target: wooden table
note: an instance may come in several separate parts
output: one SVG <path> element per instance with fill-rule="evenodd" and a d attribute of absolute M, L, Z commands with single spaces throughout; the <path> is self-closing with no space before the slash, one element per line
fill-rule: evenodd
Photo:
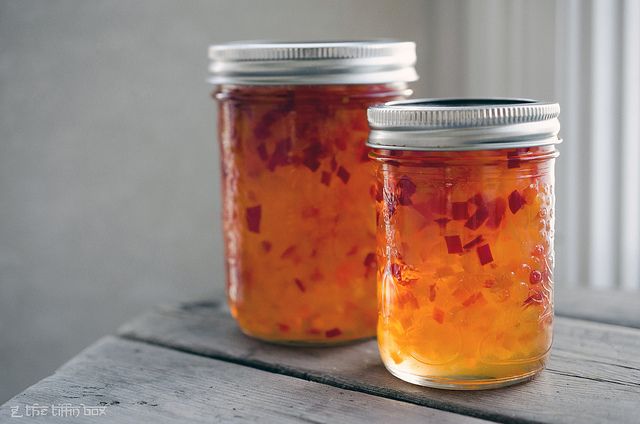
<path fill-rule="evenodd" d="M 0 407 L 0 422 L 23 422 L 11 417 L 12 407 L 23 417 L 28 407 L 37 404 L 48 415 L 21 419 L 42 422 L 148 423 L 199 422 L 266 422 L 283 423 L 366 422 L 403 423 L 407 422 L 470 423 L 489 421 L 527 423 L 640 423 L 640 295 L 624 293 L 560 292 L 556 296 L 555 340 L 548 368 L 532 382 L 501 389 L 473 392 L 458 392 L 423 388 L 400 381 L 386 372 L 379 359 L 375 341 L 333 348 L 290 348 L 262 343 L 242 336 L 222 304 L 206 301 L 156 309 L 122 327 L 117 336 L 107 336 L 88 348 L 57 371 Z M 79 412 L 77 417 L 51 417 L 53 405 L 60 414 L 65 403 L 69 413 Z M 102 411 L 102 416 L 85 416 Z"/>

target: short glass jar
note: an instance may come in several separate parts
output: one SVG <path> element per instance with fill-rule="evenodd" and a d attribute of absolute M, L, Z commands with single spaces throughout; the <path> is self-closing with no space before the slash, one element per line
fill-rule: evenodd
<path fill-rule="evenodd" d="M 222 165 L 223 221 L 227 272 L 227 296 L 231 312 L 245 334 L 268 341 L 295 344 L 335 344 L 374 336 L 376 331 L 375 228 L 370 194 L 372 167 L 365 144 L 368 133 L 366 110 L 370 105 L 409 96 L 407 83 L 416 79 L 414 42 L 364 42 L 228 44 L 210 47 L 212 82 L 216 85 L 215 96 L 219 103 L 219 137 Z"/>
<path fill-rule="evenodd" d="M 552 343 L 553 304 L 554 168 L 559 127 L 557 104 L 515 99 L 438 99 L 397 102 L 369 109 L 371 156 L 377 165 L 377 185 L 374 193 L 377 209 L 378 300 L 379 304 L 378 343 L 384 365 L 397 377 L 415 384 L 447 389 L 481 389 L 505 386 L 529 379 L 543 369 Z"/>

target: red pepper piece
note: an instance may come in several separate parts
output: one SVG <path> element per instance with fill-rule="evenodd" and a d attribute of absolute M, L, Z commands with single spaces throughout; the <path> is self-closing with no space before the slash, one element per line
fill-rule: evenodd
<path fill-rule="evenodd" d="M 286 249 L 285 249 L 281 255 L 281 258 L 284 259 L 291 257 L 294 253 L 296 249 L 296 247 L 295 245 L 291 245 Z"/>
<path fill-rule="evenodd" d="M 331 175 L 329 172 L 323 171 L 322 170 L 321 179 L 321 183 L 327 186 L 329 186 L 331 179 Z"/>
<path fill-rule="evenodd" d="M 474 304 L 483 297 L 481 293 L 480 292 L 476 292 L 464 301 L 463 301 L 462 305 L 465 307 L 468 307 Z"/>
<path fill-rule="evenodd" d="M 377 259 L 375 254 L 373 253 L 368 253 L 365 258 L 363 263 L 365 267 L 369 268 L 373 267 L 377 267 Z M 391 264 L 394 265 L 396 264 Z"/>
<path fill-rule="evenodd" d="M 266 161 L 268 160 L 268 154 L 267 149 L 265 143 L 260 143 L 257 148 L 257 151 L 259 156 L 261 160 Z"/>
<path fill-rule="evenodd" d="M 350 174 L 344 167 L 340 166 L 339 167 L 337 171 L 337 176 L 342 180 L 344 184 L 347 184 L 350 178 Z"/>
<path fill-rule="evenodd" d="M 335 154 L 332 158 L 330 166 L 331 166 L 331 171 L 333 172 L 337 169 L 338 165 L 335 156 Z"/>
<path fill-rule="evenodd" d="M 436 286 L 437 285 L 433 284 L 429 286 L 429 299 L 431 302 L 435 301 L 436 297 Z"/>
<path fill-rule="evenodd" d="M 490 248 L 491 247 L 487 244 L 480 246 L 476 249 L 481 265 L 485 265 L 485 264 L 493 262 L 493 257 Z"/>
<path fill-rule="evenodd" d="M 453 202 L 452 205 L 452 216 L 453 220 L 464 220 L 468 218 L 469 217 L 468 212 L 468 203 L 466 202 Z"/>
<path fill-rule="evenodd" d="M 280 331 L 283 332 L 288 332 L 290 329 L 289 325 L 281 323 L 277 323 L 277 325 Z"/>
<path fill-rule="evenodd" d="M 275 149 L 267 165 L 267 166 L 270 171 L 274 171 L 277 166 L 281 166 L 286 165 L 290 163 L 289 157 L 289 153 L 291 149 L 291 142 L 290 138 L 286 138 L 277 142 Z"/>
<path fill-rule="evenodd" d="M 491 288 L 495 285 L 496 281 L 494 280 L 485 280 L 485 282 L 483 284 L 484 287 L 487 288 Z"/>
<path fill-rule="evenodd" d="M 264 240 L 266 241 L 262 241 L 262 247 L 265 252 L 269 252 L 271 250 L 272 246 L 271 242 Z"/>
<path fill-rule="evenodd" d="M 415 309 L 419 309 L 419 304 L 417 299 L 416 298 L 412 293 L 408 291 L 405 291 L 399 295 L 398 296 L 398 303 L 401 308 L 402 308 L 408 305 Z"/>
<path fill-rule="evenodd" d="M 453 254 L 462 253 L 463 251 L 462 243 L 460 237 L 461 236 L 456 235 L 454 236 L 444 236 L 447 247 L 448 252 L 449 254 Z"/>
<path fill-rule="evenodd" d="M 444 230 L 446 227 L 447 223 L 451 221 L 450 219 L 446 218 L 439 218 L 434 220 L 440 227 L 440 228 Z"/>
<path fill-rule="evenodd" d="M 514 214 L 520 210 L 525 204 L 526 203 L 524 198 L 519 191 L 515 190 L 508 196 L 509 207 L 512 213 L 513 214 Z"/>
<path fill-rule="evenodd" d="M 398 196 L 399 204 L 405 206 L 412 204 L 411 197 L 416 191 L 417 187 L 408 177 L 404 176 L 400 178 L 397 184 L 398 191 Z"/>
<path fill-rule="evenodd" d="M 317 140 L 313 142 L 303 150 L 303 154 L 302 163 L 314 172 L 320 167 L 320 162 L 319 157 L 323 154 L 324 150 L 322 144 Z"/>
<path fill-rule="evenodd" d="M 328 329 L 325 333 L 325 335 L 327 338 L 331 338 L 336 337 L 342 334 L 342 331 L 338 328 L 333 328 L 329 330 Z"/>
<path fill-rule="evenodd" d="M 532 285 L 539 284 L 542 280 L 542 274 L 541 272 L 537 270 L 532 270 L 529 277 L 530 284 L 534 284 Z"/>
<path fill-rule="evenodd" d="M 487 207 L 489 212 L 489 216 L 486 223 L 487 227 L 495 229 L 499 226 L 504 216 L 506 209 L 506 201 L 502 198 L 496 198 L 496 199 L 488 203 Z"/>
<path fill-rule="evenodd" d="M 272 109 L 265 113 L 259 123 L 255 126 L 254 131 L 254 136 L 258 139 L 264 139 L 269 138 L 271 134 L 270 127 L 282 116 L 282 112 L 277 109 Z"/>
<path fill-rule="evenodd" d="M 483 238 L 480 234 L 480 236 L 478 236 L 463 246 L 463 249 L 468 250 L 479 244 L 483 242 Z"/>
<path fill-rule="evenodd" d="M 443 323 L 444 319 L 444 313 L 441 309 L 437 308 L 435 308 L 434 307 L 432 316 L 435 321 L 441 324 Z"/>
<path fill-rule="evenodd" d="M 294 281 L 296 285 L 299 289 L 302 292 L 306 292 L 306 289 L 304 285 L 300 279 L 296 278 L 295 277 Z"/>
<path fill-rule="evenodd" d="M 249 231 L 256 233 L 260 233 L 261 211 L 261 204 L 256 206 L 247 208 L 246 211 L 246 218 Z"/>
<path fill-rule="evenodd" d="M 475 213 L 471 216 L 469 218 L 464 226 L 472 230 L 476 230 L 485 222 L 489 215 L 489 211 L 481 194 L 478 193 L 469 200 L 471 203 L 476 205 L 476 209 Z"/>

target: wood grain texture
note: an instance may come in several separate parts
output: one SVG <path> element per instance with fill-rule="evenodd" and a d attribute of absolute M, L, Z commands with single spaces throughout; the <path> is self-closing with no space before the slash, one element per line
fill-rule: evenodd
<path fill-rule="evenodd" d="M 258 342 L 242 335 L 226 310 L 205 302 L 161 309 L 143 316 L 122 328 L 120 334 L 125 337 L 205 356 L 340 387 L 486 419 L 507 422 L 576 423 L 637 422 L 640 402 L 640 330 L 560 317 L 556 319 L 554 348 L 547 369 L 535 381 L 509 388 L 479 392 L 458 392 L 429 389 L 402 382 L 389 374 L 381 365 L 375 341 L 333 348 L 290 348 Z"/>
<path fill-rule="evenodd" d="M 113 337 L 106 337 L 82 353 L 56 372 L 0 407 L 0 422 L 24 422 L 10 417 L 10 406 L 21 406 L 22 415 L 26 404 L 46 405 L 66 403 L 91 406 L 103 405 L 107 407 L 105 416 L 93 417 L 53 417 L 21 418 L 27 422 L 94 423 L 209 423 L 213 422 L 232 423 L 262 422 L 273 423 L 384 423 L 393 422 L 401 418 L 403 422 L 472 423 L 480 423 L 484 421 L 393 400 L 263 371 L 252 368 Z"/>
<path fill-rule="evenodd" d="M 630 327 L 640 328 L 640 292 L 610 291 L 606 290 L 566 289 L 557 289 L 554 298 L 557 315 Z"/>

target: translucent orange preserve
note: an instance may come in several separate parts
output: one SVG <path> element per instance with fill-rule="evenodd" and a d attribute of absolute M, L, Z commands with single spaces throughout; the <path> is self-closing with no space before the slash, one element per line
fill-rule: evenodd
<path fill-rule="evenodd" d="M 374 150 L 372 156 L 377 162 L 377 184 L 374 194 L 377 206 L 379 305 L 378 340 L 381 355 L 386 366 L 396 376 L 415 383 L 447 388 L 477 388 L 507 384 L 533 375 L 543 368 L 552 342 L 553 302 L 552 280 L 553 258 L 553 162 L 557 154 L 553 146 L 509 150 L 438 152 L 425 152 Z"/>
<path fill-rule="evenodd" d="M 246 334 L 270 341 L 298 343 L 336 343 L 373 336 L 376 330 L 375 257 L 375 233 L 373 205 L 369 197 L 372 175 L 372 166 L 364 143 L 368 134 L 366 108 L 371 104 L 403 97 L 406 93 L 406 84 L 320 86 L 223 86 L 215 93 L 220 102 L 219 121 L 222 161 L 223 215 L 227 269 L 227 296 L 232 314 Z"/>

